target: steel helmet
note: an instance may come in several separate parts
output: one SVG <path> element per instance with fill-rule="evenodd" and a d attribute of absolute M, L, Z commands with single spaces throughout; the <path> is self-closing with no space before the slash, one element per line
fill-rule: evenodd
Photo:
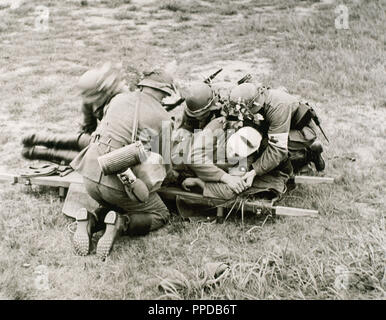
<path fill-rule="evenodd" d="M 185 101 L 187 106 L 186 111 L 187 115 L 195 118 L 203 115 L 208 112 L 215 101 L 215 95 L 213 91 L 210 86 L 204 83 L 197 83 L 192 85 L 188 88 L 187 93 L 185 97 Z"/>
<path fill-rule="evenodd" d="M 83 97 L 86 103 L 93 103 L 100 100 L 107 99 L 115 93 L 120 91 L 124 86 L 122 64 L 116 64 L 114 65 L 110 62 L 106 62 L 100 67 L 94 68 L 84 73 L 79 79 L 77 85 L 80 90 Z"/>
<path fill-rule="evenodd" d="M 254 100 L 256 97 L 257 92 L 257 88 L 254 84 L 250 83 L 244 83 L 242 84 L 237 86 L 232 89 L 230 93 L 229 100 L 234 103 L 238 103 L 242 102 L 247 104 Z"/>
<path fill-rule="evenodd" d="M 171 95 L 175 94 L 176 90 L 173 79 L 172 75 L 167 72 L 166 70 L 160 69 L 155 69 L 149 72 L 144 72 L 144 78 L 136 85 L 139 87 L 148 87 L 159 90 L 167 94 L 167 95 Z"/>
<path fill-rule="evenodd" d="M 227 142 L 226 149 L 227 158 L 230 159 L 240 158 L 245 158 L 247 157 L 259 149 L 262 139 L 262 135 L 255 129 L 251 127 L 243 127 L 235 133 L 231 135 Z"/>

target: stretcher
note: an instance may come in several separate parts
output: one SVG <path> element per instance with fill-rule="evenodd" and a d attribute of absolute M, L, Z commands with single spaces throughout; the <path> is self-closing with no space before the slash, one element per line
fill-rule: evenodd
<path fill-rule="evenodd" d="M 85 207 L 89 210 L 94 210 L 98 205 L 87 193 L 83 185 L 83 177 L 74 171 L 64 176 L 57 175 L 41 176 L 24 176 L 19 174 L 15 174 L 0 172 L 0 182 L 15 184 L 22 184 L 28 186 L 45 186 L 57 188 L 59 192 L 59 196 L 64 202 L 62 212 L 66 215 L 73 218 L 75 217 L 75 213 L 80 207 Z M 158 192 L 162 199 L 176 201 L 177 206 L 182 203 L 188 204 L 198 204 L 216 209 L 218 222 L 224 219 L 224 209 L 232 209 L 234 206 L 234 202 L 221 199 L 205 197 L 200 194 L 186 191 L 177 187 L 162 187 Z M 271 201 L 257 200 L 245 200 L 243 203 L 243 211 L 259 213 L 263 210 L 267 210 L 272 214 L 280 216 L 311 217 L 318 217 L 318 211 L 309 209 L 277 206 Z M 334 178 L 327 177 L 305 176 L 295 176 L 294 180 L 295 184 L 330 184 L 334 183 Z"/>

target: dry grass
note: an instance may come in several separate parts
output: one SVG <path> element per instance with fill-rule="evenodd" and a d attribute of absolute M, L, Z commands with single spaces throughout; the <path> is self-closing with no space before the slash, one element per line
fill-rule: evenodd
<path fill-rule="evenodd" d="M 0 298 L 9 299 L 351 299 L 384 299 L 386 287 L 385 262 L 385 168 L 385 111 L 383 22 L 385 18 L 380 1 L 348 1 L 350 30 L 336 30 L 334 26 L 334 6 L 318 1 L 251 1 L 158 1 L 142 3 L 138 1 L 66 1 L 29 1 L 16 10 L 1 9 L 0 38 L 1 48 L 0 101 L 0 166 L 15 172 L 30 164 L 20 157 L 20 138 L 22 134 L 35 131 L 60 133 L 77 131 L 80 101 L 74 86 L 77 76 L 103 59 L 122 61 L 126 67 L 129 82 L 133 88 L 141 70 L 156 62 L 160 64 L 176 59 L 179 65 L 178 76 L 184 82 L 201 79 L 223 61 L 241 61 L 250 66 L 257 80 L 273 86 L 281 85 L 315 103 L 331 142 L 326 149 L 327 175 L 341 177 L 334 186 L 300 186 L 288 194 L 280 203 L 294 206 L 319 209 L 320 218 L 282 218 L 274 220 L 248 215 L 244 226 L 234 214 L 224 225 L 181 221 L 177 216 L 164 228 L 144 238 L 123 238 L 118 241 L 111 256 L 103 263 L 94 256 L 78 257 L 73 254 L 70 242 L 69 219 L 64 216 L 55 190 L 36 188 L 32 190 L 5 184 L 0 185 Z M 35 32 L 35 7 L 39 4 L 50 8 L 50 32 Z M 212 262 L 225 262 L 230 266 L 220 279 L 212 282 L 203 278 L 205 265 Z M 48 287 L 44 289 L 35 283 L 42 265 L 47 267 Z M 252 71 L 235 69 L 229 81 L 236 81 L 238 75 Z M 268 72 L 261 63 L 262 59 L 269 64 Z M 308 14 L 298 14 L 300 7 Z"/>

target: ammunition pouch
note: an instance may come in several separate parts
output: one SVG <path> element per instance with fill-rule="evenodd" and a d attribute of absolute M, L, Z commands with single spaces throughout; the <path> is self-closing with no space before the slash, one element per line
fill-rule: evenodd
<path fill-rule="evenodd" d="M 138 164 L 146 158 L 146 154 L 143 146 L 141 142 L 137 141 L 137 142 L 125 146 L 105 154 L 101 156 L 97 159 L 104 175 L 109 175 L 123 172 L 129 168 L 134 166 Z"/>

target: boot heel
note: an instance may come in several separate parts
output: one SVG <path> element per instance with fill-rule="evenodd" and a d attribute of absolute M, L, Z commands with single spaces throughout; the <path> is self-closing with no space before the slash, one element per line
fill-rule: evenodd
<path fill-rule="evenodd" d="M 104 220 L 105 224 L 115 224 L 117 219 L 117 213 L 113 211 L 109 211 Z"/>
<path fill-rule="evenodd" d="M 112 248 L 116 237 L 118 232 L 118 228 L 117 228 L 116 224 L 118 217 L 117 218 L 117 213 L 113 211 L 110 211 L 106 216 L 104 221 L 106 225 L 106 229 L 105 232 L 98 242 L 96 252 L 97 256 L 103 260 L 106 259 Z"/>
<path fill-rule="evenodd" d="M 82 208 L 77 212 L 76 219 L 78 221 L 84 221 L 88 219 L 88 213 L 86 209 L 87 208 Z"/>
<path fill-rule="evenodd" d="M 88 254 L 90 250 L 90 241 L 91 236 L 89 233 L 89 215 L 86 209 L 82 207 L 77 213 L 76 218 L 77 224 L 77 228 L 73 238 L 73 243 L 76 255 L 84 256 Z"/>
<path fill-rule="evenodd" d="M 312 144 L 311 143 L 310 150 L 316 153 L 321 153 L 323 152 L 323 148 L 322 144 L 318 141 L 317 141 Z"/>

